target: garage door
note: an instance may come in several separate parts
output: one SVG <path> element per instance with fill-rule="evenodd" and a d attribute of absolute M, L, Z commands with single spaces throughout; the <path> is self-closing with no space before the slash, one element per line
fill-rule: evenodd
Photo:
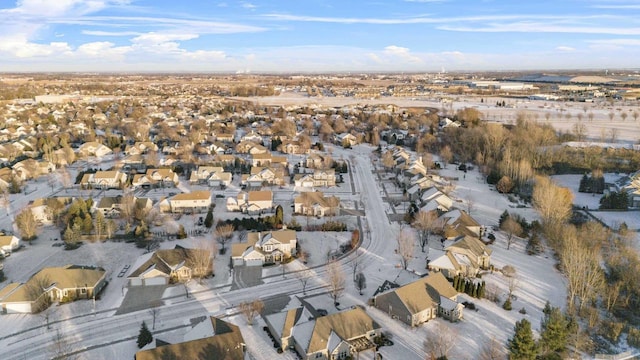
<path fill-rule="evenodd" d="M 138 278 L 134 278 L 130 279 L 130 285 L 133 286 L 141 286 L 142 284 L 142 279 Z"/>
<path fill-rule="evenodd" d="M 150 286 L 151 285 L 166 285 L 166 281 L 164 277 L 152 277 L 154 278 L 150 278 L 144 279 L 144 285 Z"/>
<path fill-rule="evenodd" d="M 246 259 L 245 262 L 246 262 L 246 266 L 262 266 L 263 264 L 262 259 Z"/>

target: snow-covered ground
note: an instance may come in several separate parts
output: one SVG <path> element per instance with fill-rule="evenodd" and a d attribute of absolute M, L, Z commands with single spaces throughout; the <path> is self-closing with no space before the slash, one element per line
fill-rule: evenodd
<path fill-rule="evenodd" d="M 525 240 L 519 240 L 507 250 L 504 236 L 496 231 L 497 240 L 492 246 L 492 262 L 498 270 L 507 264 L 515 267 L 519 285 L 514 294 L 513 311 L 507 312 L 500 305 L 486 300 L 462 298 L 475 303 L 479 311 L 466 310 L 463 322 L 451 323 L 435 320 L 413 330 L 368 306 L 367 310 L 393 337 L 395 345 L 382 348 L 381 353 L 388 359 L 424 359 L 424 340 L 440 326 L 450 327 L 459 336 L 449 358 L 462 359 L 475 359 L 483 345 L 493 338 L 503 344 L 512 333 L 515 322 L 524 317 L 530 319 L 535 330 L 539 328 L 542 307 L 548 299 L 553 306 L 564 306 L 567 288 L 562 277 L 555 269 L 553 257 L 548 253 L 538 256 L 529 256 L 524 253 Z M 400 230 L 399 224 L 388 220 L 391 205 L 382 201 L 383 189 L 374 176 L 370 154 L 374 147 L 360 144 L 351 150 L 334 147 L 334 157 L 348 158 L 352 172 L 341 186 L 325 191 L 330 194 L 334 192 L 354 207 L 364 208 L 362 249 L 342 260 L 347 282 L 346 292 L 340 300 L 342 309 L 356 304 L 364 305 L 384 279 L 402 284 L 415 280 L 425 267 L 425 256 L 418 247 L 409 267 L 412 271 L 403 271 L 399 265 L 401 259 L 394 253 L 396 236 Z M 122 340 L 136 334 L 135 324 L 150 317 L 147 310 L 115 317 L 113 310 L 122 302 L 126 277 L 118 278 L 117 274 L 126 265 L 134 266 L 144 251 L 131 244 L 109 242 L 83 245 L 79 250 L 67 251 L 51 246 L 50 238 L 60 236 L 47 228 L 35 242 L 7 259 L 5 271 L 11 280 L 23 281 L 41 267 L 71 263 L 95 265 L 106 267 L 112 280 L 102 299 L 96 303 L 95 321 L 117 327 L 134 324 L 134 328 L 108 335 L 110 339 L 121 339 L 108 346 L 97 346 L 92 350 L 77 354 L 83 359 L 131 358 L 135 350 L 134 340 Z M 159 329 L 167 329 L 176 324 L 185 324 L 167 334 L 178 338 L 187 330 L 189 316 L 200 314 L 215 314 L 241 326 L 251 357 L 257 359 L 289 358 L 290 354 L 277 355 L 262 328 L 261 320 L 252 326 L 247 325 L 243 318 L 233 315 L 239 301 L 278 293 L 302 296 L 301 285 L 293 273 L 305 267 L 297 261 L 285 265 L 283 277 L 281 266 L 266 267 L 262 269 L 263 282 L 258 293 L 252 288 L 230 291 L 229 252 L 216 260 L 216 276 L 202 284 L 190 282 L 191 299 L 182 296 L 184 287 L 167 288 L 163 297 L 165 303 Z M 483 225 L 496 227 L 500 215 L 505 209 L 522 215 L 530 221 L 538 217 L 532 209 L 512 202 L 485 183 L 476 170 L 463 173 L 451 165 L 440 171 L 440 175 L 457 178 L 452 196 L 460 201 L 456 205 L 466 210 L 471 198 L 471 215 Z M 326 254 L 351 238 L 349 233 L 300 232 L 302 248 L 311 254 L 309 265 L 315 274 L 309 287 L 314 289 L 313 304 L 334 312 L 332 300 L 324 293 Z M 9 315 L 1 317 L 0 337 L 43 324 L 41 316 Z M 67 319 L 78 314 L 93 314 L 93 304 L 88 300 L 54 307 L 52 319 Z M 508 279 L 499 273 L 485 273 L 482 278 L 503 302 L 507 293 Z M 367 287 L 360 296 L 351 279 L 351 272 L 357 255 L 358 267 L 366 276 Z M 276 191 L 276 199 L 284 205 L 286 221 L 291 217 L 290 203 L 292 197 L 290 187 Z M 188 247 L 198 241 L 212 238 L 211 232 L 201 236 L 184 240 L 161 242 L 161 248 L 168 248 L 180 244 Z M 91 322 L 91 317 L 57 323 L 69 332 Z M 215 219 L 231 218 L 243 215 L 226 212 L 222 199 L 218 199 L 214 214 Z M 196 216 L 184 216 L 174 221 L 191 230 L 197 220 Z M 357 227 L 356 216 L 335 217 L 351 228 Z M 392 197 L 401 193 L 385 181 L 384 187 Z M 165 189 L 152 197 L 166 196 L 173 190 Z M 181 186 L 188 190 L 197 189 L 183 182 Z M 90 340 L 100 344 L 97 333 Z M 298 222 L 304 225 L 307 218 L 299 217 Z M 351 192 L 351 180 L 357 192 Z M 400 212 L 403 204 L 394 209 Z M 518 313 L 525 308 L 525 314 Z"/>

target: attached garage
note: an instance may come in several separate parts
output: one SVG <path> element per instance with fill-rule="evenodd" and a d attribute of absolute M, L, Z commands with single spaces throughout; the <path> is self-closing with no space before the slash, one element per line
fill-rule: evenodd
<path fill-rule="evenodd" d="M 259 258 L 256 258 L 252 259 L 245 259 L 245 265 L 248 266 L 262 266 L 263 264 L 263 259 Z"/>
<path fill-rule="evenodd" d="M 168 278 L 162 277 L 154 277 L 150 278 L 143 278 L 143 286 L 162 285 L 167 285 L 168 283 Z"/>

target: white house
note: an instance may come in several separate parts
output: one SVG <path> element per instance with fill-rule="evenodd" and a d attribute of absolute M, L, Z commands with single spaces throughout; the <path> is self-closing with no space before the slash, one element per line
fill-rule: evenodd
<path fill-rule="evenodd" d="M 295 230 L 284 229 L 282 230 L 267 232 L 254 232 L 247 234 L 247 242 L 232 244 L 232 260 L 234 265 L 261 266 L 267 263 L 273 263 L 280 262 L 296 254 L 296 249 L 297 239 Z"/>
<path fill-rule="evenodd" d="M 206 190 L 204 191 L 196 191 L 189 193 L 184 193 L 178 194 L 169 200 L 171 212 L 176 213 L 202 213 L 207 211 L 211 204 L 211 192 Z"/>
<path fill-rule="evenodd" d="M 13 235 L 4 235 L 0 236 L 0 252 L 3 256 L 7 256 L 11 254 L 12 252 L 20 247 L 20 239 Z"/>

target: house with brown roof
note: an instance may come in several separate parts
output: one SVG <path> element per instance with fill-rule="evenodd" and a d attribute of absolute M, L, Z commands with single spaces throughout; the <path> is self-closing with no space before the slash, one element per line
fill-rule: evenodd
<path fill-rule="evenodd" d="M 274 339 L 278 342 L 280 348 L 284 351 L 294 346 L 294 341 L 292 335 L 292 330 L 294 325 L 302 321 L 306 321 L 303 315 L 306 315 L 304 306 L 295 308 L 263 316 L 265 323 Z"/>
<path fill-rule="evenodd" d="M 159 150 L 158 146 L 154 143 L 150 141 L 144 142 L 136 142 L 132 145 L 127 145 L 124 151 L 124 154 L 129 155 L 136 155 L 145 154 L 151 151 L 157 151 Z"/>
<path fill-rule="evenodd" d="M 119 171 L 98 171 L 95 173 L 90 173 L 83 176 L 80 184 L 83 186 L 87 186 L 99 189 L 117 189 L 121 188 L 126 184 L 127 180 L 127 175 Z"/>
<path fill-rule="evenodd" d="M 2 234 L 0 237 L 0 254 L 4 256 L 8 256 L 15 250 L 19 248 L 21 242 L 19 238 L 13 235 L 6 235 Z"/>
<path fill-rule="evenodd" d="M 335 169 L 315 169 L 313 174 L 296 174 L 294 178 L 294 182 L 295 186 L 300 187 L 328 187 L 336 185 L 336 180 Z"/>
<path fill-rule="evenodd" d="M 335 196 L 325 197 L 324 193 L 317 191 L 313 192 L 303 192 L 294 199 L 294 213 L 319 217 L 329 215 L 336 215 L 339 209 L 340 199 Z"/>
<path fill-rule="evenodd" d="M 228 211 L 240 211 L 249 214 L 262 214 L 268 212 L 272 212 L 274 208 L 273 205 L 273 192 L 269 190 L 258 191 L 240 192 L 236 198 L 228 196 L 226 206 Z"/>
<path fill-rule="evenodd" d="M 393 318 L 401 321 L 412 327 L 417 326 L 423 323 L 440 316 L 444 317 L 451 321 L 456 321 L 462 318 L 462 313 L 463 305 L 456 302 L 456 299 L 458 294 L 442 273 L 434 272 L 409 284 L 396 288 L 375 296 L 372 300 L 373 305 Z"/>
<path fill-rule="evenodd" d="M 260 187 L 263 185 L 283 185 L 287 183 L 287 170 L 283 166 L 275 165 L 274 166 L 260 167 L 255 166 L 251 167 L 251 172 L 242 176 L 241 184 L 252 187 Z"/>
<path fill-rule="evenodd" d="M 0 312 L 5 314 L 12 313 L 36 313 L 45 309 L 52 303 L 73 301 L 77 299 L 88 299 L 96 297 L 106 285 L 106 272 L 103 268 L 73 265 L 67 265 L 62 267 L 52 267 L 44 268 L 34 275 L 25 284 L 10 283 L 0 291 Z"/>
<path fill-rule="evenodd" d="M 191 184 L 205 184 L 211 187 L 230 186 L 232 179 L 232 173 L 228 172 L 225 172 L 223 167 L 215 166 L 199 166 L 196 170 L 191 172 L 190 178 L 189 180 Z"/>
<path fill-rule="evenodd" d="M 162 168 L 160 169 L 147 169 L 147 172 L 144 174 L 138 174 L 134 175 L 132 182 L 132 186 L 135 188 L 142 188 L 165 187 L 176 187 L 179 181 L 178 175 L 171 169 L 167 168 Z"/>
<path fill-rule="evenodd" d="M 139 360 L 191 359 L 245 360 L 246 345 L 240 330 L 238 326 L 222 320 L 216 317 L 212 316 L 194 325 L 191 330 L 184 335 L 183 342 L 171 344 L 157 339 L 151 344 L 136 353 L 134 359 Z"/>
<path fill-rule="evenodd" d="M 440 216 L 439 220 L 444 226 L 445 239 L 455 239 L 461 236 L 471 236 L 476 238 L 480 236 L 480 224 L 467 213 L 466 211 L 458 209 L 454 209 Z"/>
<path fill-rule="evenodd" d="M 202 213 L 207 211 L 211 205 L 211 192 L 204 190 L 202 191 L 196 191 L 189 193 L 181 193 L 174 196 L 173 198 L 169 199 L 170 209 L 171 213 Z"/>
<path fill-rule="evenodd" d="M 262 154 L 255 154 L 251 156 L 251 166 L 267 166 L 275 164 L 280 164 L 285 167 L 287 166 L 288 162 L 286 156 L 276 156 L 270 153 L 266 153 Z"/>
<path fill-rule="evenodd" d="M 233 265 L 260 266 L 267 264 L 278 263 L 296 254 L 297 235 L 295 230 L 285 229 L 267 232 L 252 232 L 247 234 L 247 241 L 240 243 L 232 244 L 232 259 Z"/>
<path fill-rule="evenodd" d="M 297 323 L 292 327 L 293 346 L 297 353 L 304 359 L 341 359 L 357 357 L 360 352 L 371 351 L 375 349 L 374 339 L 381 335 L 382 327 L 376 322 L 360 307 L 355 308 Z"/>
<path fill-rule="evenodd" d="M 87 142 L 83 144 L 79 147 L 77 152 L 79 157 L 94 156 L 100 158 L 113 153 L 113 151 L 108 147 L 98 142 Z"/>
<path fill-rule="evenodd" d="M 452 278 L 458 275 L 473 277 L 482 269 L 488 269 L 490 266 L 490 261 L 492 250 L 481 241 L 475 237 L 467 236 L 461 236 L 455 242 L 444 249 L 444 254 L 429 262 L 428 266 L 429 270 L 441 272 L 448 278 Z"/>
<path fill-rule="evenodd" d="M 235 149 L 237 153 L 244 154 L 249 154 L 253 155 L 260 154 L 266 154 L 270 151 L 264 146 L 258 143 L 251 141 L 241 141 L 240 143 L 236 144 Z"/>
<path fill-rule="evenodd" d="M 130 274 L 127 278 L 130 286 L 169 285 L 167 284 L 188 281 L 194 277 L 207 276 L 213 272 L 212 259 L 210 259 L 208 266 L 203 266 L 201 260 L 203 256 L 207 256 L 203 249 L 188 249 L 177 246 L 173 249 L 156 250 L 150 257 L 143 255 L 147 259 Z"/>

